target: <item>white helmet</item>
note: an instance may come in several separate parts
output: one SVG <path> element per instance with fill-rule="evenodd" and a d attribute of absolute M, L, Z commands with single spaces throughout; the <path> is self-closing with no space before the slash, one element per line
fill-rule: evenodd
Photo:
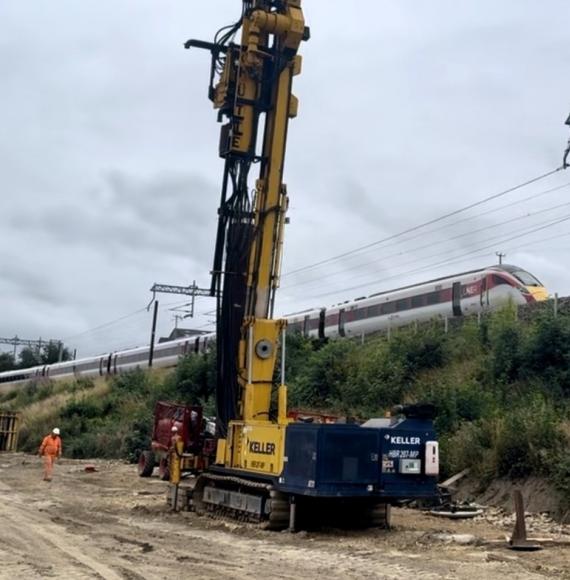
<path fill-rule="evenodd" d="M 60 429 L 56 427 L 56 428 L 53 429 L 52 432 L 54 435 L 60 435 Z"/>
<path fill-rule="evenodd" d="M 172 426 L 171 431 L 174 432 L 178 432 L 178 427 L 176 426 Z"/>

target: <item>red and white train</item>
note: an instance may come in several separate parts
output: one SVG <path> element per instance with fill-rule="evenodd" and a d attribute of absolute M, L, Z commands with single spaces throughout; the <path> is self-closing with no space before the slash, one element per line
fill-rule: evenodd
<path fill-rule="evenodd" d="M 301 312 L 288 316 L 288 330 L 297 331 L 311 337 L 328 338 L 359 336 L 390 328 L 437 318 L 449 318 L 475 314 L 504 306 L 510 301 L 519 305 L 548 298 L 548 293 L 542 284 L 531 273 L 514 266 L 500 265 L 435 279 L 425 282 L 371 295 L 342 303 L 329 308 L 319 308 Z"/>
<path fill-rule="evenodd" d="M 354 337 L 409 324 L 415 321 L 425 321 L 436 318 L 449 318 L 479 313 L 499 308 L 511 302 L 520 305 L 547 299 L 548 293 L 542 284 L 531 273 L 514 266 L 501 265 L 462 273 L 363 297 L 327 308 L 316 308 L 286 316 L 289 332 L 300 332 L 307 336 L 318 338 Z M 136 368 L 148 368 L 149 346 L 70 361 L 0 373 L 0 387 L 42 378 L 57 380 L 78 377 L 97 377 L 110 376 Z M 160 343 L 154 347 L 153 368 L 176 366 L 180 357 L 188 354 L 206 352 L 215 340 L 215 333 Z"/>

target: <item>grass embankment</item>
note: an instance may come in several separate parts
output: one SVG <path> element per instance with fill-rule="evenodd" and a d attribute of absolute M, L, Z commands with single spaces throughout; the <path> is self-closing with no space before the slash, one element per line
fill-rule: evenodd
<path fill-rule="evenodd" d="M 192 357 L 184 360 L 175 370 L 167 372 L 161 370 L 150 373 L 138 370 L 110 379 L 84 379 L 68 382 L 30 383 L 19 389 L 0 395 L 0 408 L 21 411 L 23 420 L 19 440 L 19 450 L 35 452 L 43 437 L 56 425 L 61 429 L 65 456 L 77 458 L 121 458 L 135 460 L 139 451 L 149 447 L 154 404 L 158 400 L 171 400 L 185 402 L 193 400 L 204 402 L 208 406 L 206 391 L 214 388 L 209 376 L 212 366 L 209 357 Z"/>
<path fill-rule="evenodd" d="M 468 320 L 444 334 L 441 323 L 393 332 L 390 340 L 381 335 L 361 343 L 350 339 L 321 343 L 296 336 L 289 337 L 287 372 L 290 406 L 321 410 L 361 418 L 383 415 L 394 403 L 432 401 L 438 409 L 436 425 L 440 438 L 444 476 L 468 467 L 484 483 L 498 477 L 518 478 L 533 474 L 552 480 L 570 501 L 570 313 L 561 311 L 556 319 L 546 307 L 519 321 L 511 308 L 481 320 Z M 19 446 L 33 452 L 44 434 L 57 424 L 62 430 L 67 453 L 75 457 L 121 457 L 133 459 L 138 449 L 148 446 L 154 402 L 161 399 L 205 403 L 211 413 L 215 378 L 213 355 L 184 359 L 174 371 L 160 374 L 129 373 L 107 381 L 32 385 L 0 396 L 0 406 L 22 411 L 25 417 Z"/>

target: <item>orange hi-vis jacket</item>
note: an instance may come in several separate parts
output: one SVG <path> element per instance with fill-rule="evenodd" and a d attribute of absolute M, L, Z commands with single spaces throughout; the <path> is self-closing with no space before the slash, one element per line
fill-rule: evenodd
<path fill-rule="evenodd" d="M 39 449 L 39 455 L 49 455 L 55 457 L 61 455 L 62 447 L 61 438 L 58 436 L 53 437 L 50 433 L 50 435 L 45 436 Z"/>

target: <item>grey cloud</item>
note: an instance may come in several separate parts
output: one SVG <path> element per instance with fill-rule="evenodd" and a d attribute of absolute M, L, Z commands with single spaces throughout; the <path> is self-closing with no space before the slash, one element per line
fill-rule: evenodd
<path fill-rule="evenodd" d="M 193 255 L 198 259 L 205 259 L 204 249 L 213 237 L 212 228 L 214 221 L 213 213 L 208 205 L 215 207 L 217 194 L 215 186 L 199 177 L 179 174 L 162 174 L 147 181 L 130 177 L 117 171 L 109 175 L 97 192 L 84 197 L 81 206 L 67 201 L 45 207 L 29 207 L 22 211 L 13 212 L 9 220 L 12 228 L 37 234 L 42 233 L 52 241 L 62 244 L 82 244 L 106 253 L 120 251 L 167 252 L 184 256 Z"/>
<path fill-rule="evenodd" d="M 4 260 L 1 275 L 0 288 L 4 289 L 3 293 L 9 294 L 17 300 L 26 297 L 37 302 L 51 305 L 55 305 L 59 302 L 57 298 L 58 290 L 48 279 L 47 281 L 43 269 L 32 271 L 15 263 L 7 264 Z"/>
<path fill-rule="evenodd" d="M 62 0 L 54 3 L 0 2 L 0 117 L 0 304 L 0 319 L 7 332 L 53 335 L 74 334 L 145 305 L 152 281 L 207 283 L 215 232 L 222 163 L 217 157 L 219 127 L 207 97 L 208 54 L 183 50 L 182 43 L 189 37 L 212 39 L 215 30 L 238 16 L 239 7 L 224 0 L 201 3 L 116 0 L 113 4 Z M 290 126 L 285 177 L 291 199 L 291 224 L 286 235 L 284 271 L 364 245 L 546 171 L 559 161 L 568 135 L 562 124 L 569 108 L 567 25 L 569 10 L 567 0 L 553 0 L 549 3 L 439 0 L 427 3 L 362 2 L 357 10 L 347 10 L 345 1 L 304 2 L 313 37 L 303 48 L 303 74 L 295 79 L 294 90 L 300 101 L 300 113 Z M 371 251 L 378 262 L 352 270 L 359 260 L 350 258 L 297 277 L 285 278 L 278 300 L 296 310 L 312 305 L 307 297 L 325 290 L 343 293 L 368 266 L 372 282 L 395 274 L 406 257 L 383 258 L 400 247 Z M 570 276 L 559 267 L 560 256 L 536 247 L 509 254 L 561 293 L 570 292 Z M 146 319 L 138 326 L 121 326 L 86 338 L 82 349 L 104 350 L 111 340 L 141 344 L 146 340 Z M 485 234 L 442 244 L 442 251 L 465 251 L 486 240 Z M 390 287 L 449 272 L 442 268 L 385 282 Z M 494 215 L 469 223 L 470 230 L 493 223 Z M 315 277 L 315 284 L 285 289 L 285 285 Z M 449 268 L 482 266 L 468 259 Z M 440 236 L 433 234 L 419 239 L 427 245 Z M 166 334 L 170 321 L 167 315 L 161 319 Z M 427 248 L 414 254 L 419 258 L 432 252 Z M 415 241 L 401 247 L 402 251 L 417 247 Z"/>

